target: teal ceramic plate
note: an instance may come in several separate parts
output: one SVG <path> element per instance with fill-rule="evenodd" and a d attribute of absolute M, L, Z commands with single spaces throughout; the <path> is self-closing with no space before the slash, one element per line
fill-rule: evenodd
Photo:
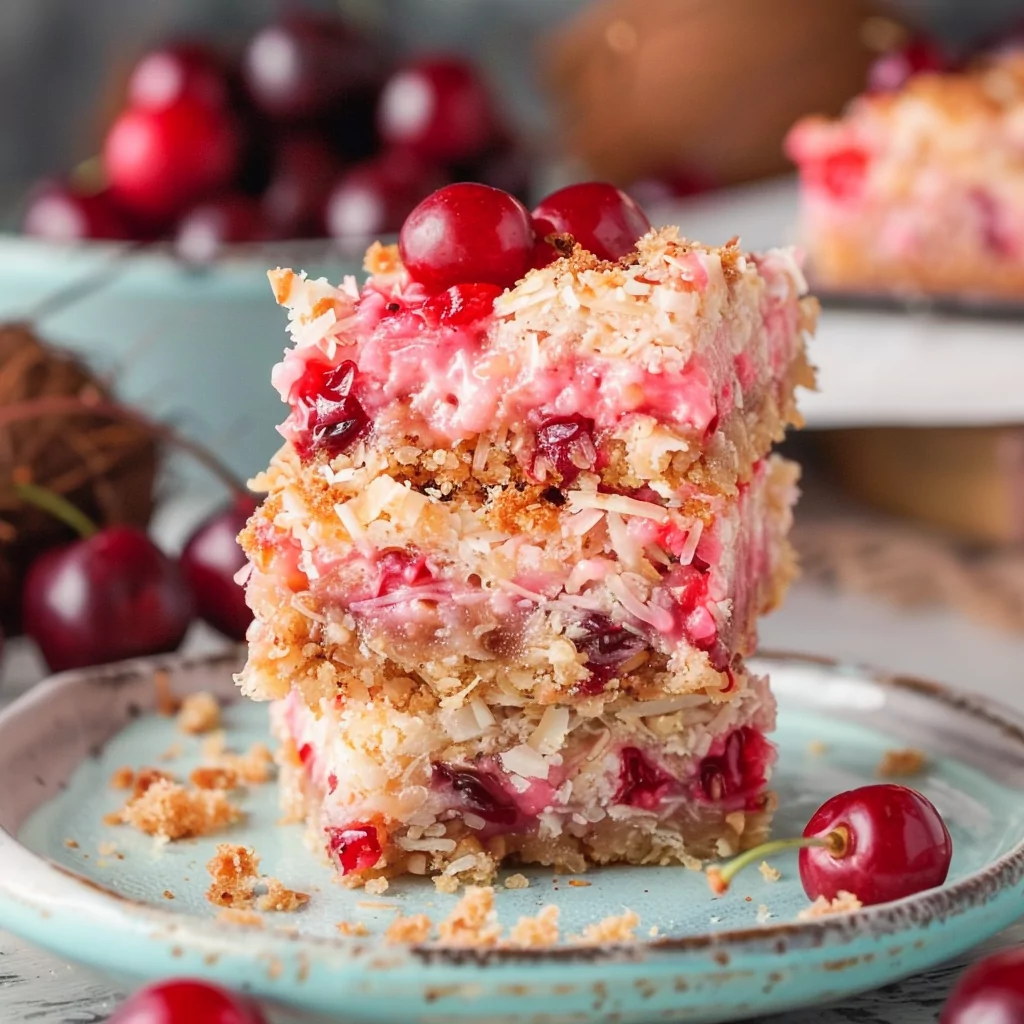
<path fill-rule="evenodd" d="M 446 1022 L 719 1022 L 830 1000 L 886 983 L 952 956 L 1008 925 L 1024 911 L 1024 719 L 1008 710 L 946 692 L 930 684 L 794 657 L 762 658 L 780 698 L 777 835 L 796 833 L 826 796 L 870 781 L 888 749 L 914 747 L 928 754 L 929 768 L 912 782 L 938 806 L 952 832 L 956 851 L 947 885 L 900 902 L 808 922 L 796 918 L 807 902 L 797 879 L 795 855 L 772 858 L 783 877 L 773 885 L 752 870 L 722 899 L 713 899 L 702 874 L 679 868 L 613 868 L 590 873 L 588 886 L 574 886 L 544 870 L 529 871 L 529 889 L 497 892 L 497 905 L 503 925 L 554 901 L 561 909 L 563 935 L 630 906 L 642 919 L 636 944 L 523 952 L 395 948 L 380 935 L 398 910 L 441 918 L 456 901 L 425 882 L 395 884 L 381 897 L 333 886 L 328 869 L 304 849 L 298 826 L 280 826 L 273 786 L 254 787 L 242 801 L 249 817 L 229 837 L 257 848 L 265 871 L 313 896 L 305 912 L 270 916 L 261 930 L 218 921 L 204 898 L 206 861 L 223 836 L 156 847 L 151 839 L 100 822 L 121 800 L 107 783 L 116 766 L 150 764 L 177 742 L 182 753 L 167 766 L 182 775 L 197 759 L 199 741 L 175 734 L 173 721 L 146 713 L 155 704 L 154 668 L 165 667 L 179 692 L 208 688 L 230 696 L 234 654 L 194 662 L 143 662 L 60 677 L 33 690 L 0 718 L 0 925 L 60 955 L 117 976 L 128 984 L 167 975 L 198 975 L 252 991 L 281 1008 L 330 1020 Z M 267 737 L 265 707 L 237 702 L 225 712 L 232 746 Z M 341 920 L 366 924 L 367 937 L 342 937 L 335 926 Z M 116 841 L 121 860 L 103 846 Z"/>

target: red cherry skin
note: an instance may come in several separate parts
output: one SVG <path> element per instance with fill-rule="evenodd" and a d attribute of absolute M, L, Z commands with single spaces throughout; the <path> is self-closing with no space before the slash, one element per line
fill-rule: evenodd
<path fill-rule="evenodd" d="M 340 169 L 339 161 L 325 143 L 313 134 L 300 134 L 285 138 L 279 143 L 270 180 L 262 198 L 263 215 L 272 233 L 282 238 L 321 237 L 324 233 L 324 208 Z"/>
<path fill-rule="evenodd" d="M 204 44 L 195 42 L 181 42 L 156 49 L 143 56 L 131 73 L 127 89 L 129 106 L 141 108 L 161 109 L 171 106 L 182 98 L 192 99 L 214 108 L 226 108 L 230 101 L 229 75 L 225 64 L 218 54 Z"/>
<path fill-rule="evenodd" d="M 919 73 L 932 71 L 939 72 L 948 69 L 949 63 L 943 51 L 932 41 L 924 38 L 911 39 L 904 47 L 881 54 L 872 64 L 868 71 L 868 91 L 875 93 L 895 91 L 902 87 L 910 78 Z"/>
<path fill-rule="evenodd" d="M 552 234 L 568 233 L 582 246 L 600 259 L 614 261 L 634 251 L 637 240 L 652 227 L 642 208 L 623 191 L 608 183 L 588 182 L 565 187 L 547 196 L 533 211 L 534 228 L 539 238 Z M 557 255 L 552 248 L 552 260 Z"/>
<path fill-rule="evenodd" d="M 231 639 L 243 640 L 254 615 L 246 603 L 244 588 L 234 580 L 247 561 L 237 539 L 258 504 L 251 496 L 240 496 L 235 502 L 213 514 L 196 529 L 187 542 L 180 558 L 181 570 L 191 590 L 197 614 L 200 618 Z"/>
<path fill-rule="evenodd" d="M 107 192 L 88 194 L 80 192 L 70 185 L 59 182 L 46 182 L 34 191 L 28 202 L 22 221 L 22 231 L 27 235 L 57 242 L 106 239 L 113 240 L 126 240 L 132 237 L 131 228 Z"/>
<path fill-rule="evenodd" d="M 266 1019 L 255 1004 L 222 988 L 208 983 L 184 979 L 160 982 L 139 990 L 118 1008 L 110 1018 L 108 1024 L 266 1024 Z"/>
<path fill-rule="evenodd" d="M 440 291 L 455 285 L 469 282 L 494 284 L 501 288 L 512 287 L 527 270 L 535 239 L 528 212 L 513 196 L 492 187 L 475 183 L 457 183 L 438 190 L 418 204 L 403 223 L 399 238 L 399 247 L 402 260 L 411 277 L 433 291 Z"/>
<path fill-rule="evenodd" d="M 136 108 L 127 110 L 118 117 L 105 139 L 103 156 L 113 198 L 132 213 L 153 222 L 166 223 L 200 200 L 228 186 L 236 171 L 241 141 L 236 122 L 230 115 L 189 97 L 183 97 L 172 105 L 159 109 Z"/>
<path fill-rule="evenodd" d="M 378 106 L 378 128 L 381 137 L 387 145 L 407 147 L 425 158 L 447 163 L 470 159 L 483 153 L 496 134 L 496 120 L 488 90 L 474 67 L 459 57 L 435 57 L 418 60 L 396 71 L 385 84 Z"/>
<path fill-rule="evenodd" d="M 161 552 L 141 530 L 120 526 L 103 530 L 90 538 L 47 551 L 29 568 L 22 591 L 24 632 L 35 640 L 51 670 L 59 671 L 170 651 L 178 647 L 193 617 L 191 595 L 176 563 Z"/>
<path fill-rule="evenodd" d="M 804 837 L 824 837 L 842 825 L 848 833 L 848 848 L 843 856 L 833 856 L 827 848 L 803 848 L 799 854 L 799 867 L 802 884 L 810 900 L 822 896 L 833 900 L 841 889 L 854 894 L 866 906 L 897 900 L 944 883 L 952 857 L 952 839 L 938 811 L 923 795 L 906 787 L 889 784 L 867 786 L 833 796 L 818 809 L 803 831 Z"/>
<path fill-rule="evenodd" d="M 967 970 L 948 999 L 940 1017 L 941 1024 L 1024 1024 L 1024 949 L 1016 948 L 987 957 Z"/>
<path fill-rule="evenodd" d="M 193 263 L 205 263 L 216 257 L 224 246 L 255 241 L 263 237 L 265 233 L 259 205 L 253 198 L 239 194 L 231 194 L 203 203 L 191 209 L 178 224 L 175 239 L 175 248 L 180 258 Z"/>
<path fill-rule="evenodd" d="M 372 47 L 339 19 L 325 14 L 303 12 L 290 15 L 261 29 L 250 41 L 243 56 L 241 73 L 254 104 L 272 119 L 291 122 L 322 118 L 339 108 L 351 93 L 359 91 L 377 76 L 377 56 Z"/>

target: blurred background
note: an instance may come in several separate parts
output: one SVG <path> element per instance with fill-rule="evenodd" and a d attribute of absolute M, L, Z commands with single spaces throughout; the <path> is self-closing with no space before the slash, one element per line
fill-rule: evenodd
<path fill-rule="evenodd" d="M 277 446 L 282 409 L 268 376 L 284 345 L 283 322 L 266 286 L 265 269 L 284 264 L 335 277 L 359 271 L 366 241 L 392 235 L 415 203 L 445 180 L 485 180 L 532 202 L 564 182 L 610 179 L 643 203 L 654 223 L 678 222 L 687 235 L 717 244 L 737 233 L 752 248 L 799 242 L 801 190 L 783 142 L 794 124 L 808 115 L 838 116 L 858 94 L 900 90 L 918 72 L 958 73 L 988 54 L 1024 51 L 1024 12 L 1020 0 L 912 0 L 878 5 L 852 0 L 151 0 L 5 0 L 0 6 L 0 382 L 0 624 L 16 633 L 20 580 L 29 562 L 70 532 L 21 502 L 17 488 L 27 482 L 53 487 L 100 522 L 150 523 L 165 547 L 180 547 L 198 517 L 224 499 L 223 477 L 245 478 L 263 467 Z M 1020 327 L 1024 289 L 978 303 L 950 295 L 828 294 L 812 356 L 820 368 L 820 391 L 805 402 L 809 430 L 790 443 L 808 467 L 797 535 L 809 583 L 901 606 L 932 605 L 1024 633 L 1024 338 Z M 1024 224 L 1024 157 L 1017 153 L 1015 216 Z M 124 414 L 85 415 L 82 402 L 116 402 Z M 180 439 L 200 443 L 209 459 L 185 451 Z"/>

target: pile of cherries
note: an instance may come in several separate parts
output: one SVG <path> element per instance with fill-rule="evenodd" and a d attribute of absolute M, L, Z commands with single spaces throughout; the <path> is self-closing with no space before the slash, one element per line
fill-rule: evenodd
<path fill-rule="evenodd" d="M 255 507 L 255 500 L 242 495 L 207 519 L 191 535 L 178 560 L 165 555 L 141 529 L 116 525 L 100 530 L 52 495 L 34 498 L 78 531 L 81 539 L 46 551 L 30 566 L 22 591 L 22 623 L 24 632 L 34 640 L 52 672 L 172 651 L 178 647 L 194 618 L 200 618 L 231 639 L 242 641 L 252 616 L 235 576 L 247 561 L 236 539 Z"/>
<path fill-rule="evenodd" d="M 189 259 L 208 259 L 224 244 L 273 239 L 333 236 L 363 240 L 396 230 L 417 202 L 447 180 L 480 180 L 519 193 L 525 192 L 527 163 L 476 68 L 462 57 L 443 55 L 420 58 L 394 66 L 376 44 L 334 15 L 293 9 L 255 34 L 236 62 L 206 44 L 189 42 L 167 45 L 144 55 L 128 79 L 124 107 L 108 129 L 100 154 L 68 179 L 42 182 L 29 199 L 22 224 L 25 233 L 53 240 L 175 238 L 179 252 Z"/>

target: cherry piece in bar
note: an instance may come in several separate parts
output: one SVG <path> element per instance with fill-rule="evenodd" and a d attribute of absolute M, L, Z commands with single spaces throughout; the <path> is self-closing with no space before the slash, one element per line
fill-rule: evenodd
<path fill-rule="evenodd" d="M 594 421 L 577 413 L 576 415 L 548 420 L 537 429 L 535 437 L 535 447 L 532 470 L 533 475 L 539 479 L 541 475 L 538 460 L 543 458 L 548 474 L 552 468 L 561 485 L 567 487 L 572 485 L 582 471 L 594 469 L 597 455 L 593 439 Z"/>
<path fill-rule="evenodd" d="M 307 462 L 323 451 L 329 457 L 342 453 L 369 429 L 370 419 L 360 402 L 353 393 L 357 369 L 353 361 L 345 360 L 336 367 L 317 362 L 310 363 L 304 375 L 293 387 L 290 399 L 292 412 L 284 428 L 302 459 Z"/>
<path fill-rule="evenodd" d="M 325 831 L 328 837 L 327 850 L 342 875 L 372 869 L 379 859 L 382 851 L 377 829 L 374 825 L 357 822 L 349 825 L 344 828 L 328 827 Z"/>

